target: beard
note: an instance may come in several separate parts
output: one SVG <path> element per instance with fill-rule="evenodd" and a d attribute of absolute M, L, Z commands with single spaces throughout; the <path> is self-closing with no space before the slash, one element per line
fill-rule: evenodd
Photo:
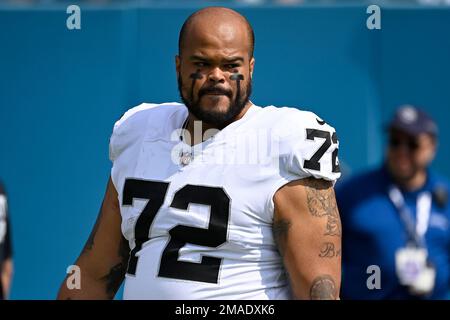
<path fill-rule="evenodd" d="M 178 88 L 181 99 L 188 109 L 196 118 L 217 128 L 222 129 L 232 122 L 240 113 L 248 102 L 252 91 L 252 87 L 251 80 L 247 82 L 247 86 L 244 92 L 239 86 L 236 90 L 236 98 L 233 100 L 231 91 L 220 90 L 213 87 L 200 89 L 198 93 L 197 99 L 194 99 L 193 94 L 193 88 L 190 88 L 191 92 L 190 97 L 185 97 L 183 94 L 183 82 L 180 76 L 178 76 Z M 230 104 L 226 111 L 218 111 L 213 108 L 205 108 L 200 105 L 200 101 L 203 95 L 213 92 L 220 92 L 229 98 Z"/>

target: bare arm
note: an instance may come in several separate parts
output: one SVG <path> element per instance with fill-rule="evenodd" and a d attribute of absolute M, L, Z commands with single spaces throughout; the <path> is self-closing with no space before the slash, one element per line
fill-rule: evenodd
<path fill-rule="evenodd" d="M 110 178 L 97 221 L 87 242 L 75 264 L 81 269 L 81 289 L 69 289 L 66 282 L 67 278 L 63 281 L 58 294 L 58 299 L 113 299 L 125 276 L 129 254 L 129 247 L 128 243 L 121 233 L 121 219 L 117 192 Z"/>
<path fill-rule="evenodd" d="M 277 243 L 290 279 L 294 298 L 299 299 L 339 299 L 339 295 L 341 276 L 341 224 L 332 183 L 321 179 L 307 178 L 289 183 L 278 190 L 274 197 L 275 210 L 273 230 L 275 239 Z"/>
<path fill-rule="evenodd" d="M 8 258 L 3 262 L 0 281 L 2 281 L 3 294 L 5 298 L 8 298 L 10 290 L 12 280 L 13 272 L 13 262 L 12 258 Z"/>

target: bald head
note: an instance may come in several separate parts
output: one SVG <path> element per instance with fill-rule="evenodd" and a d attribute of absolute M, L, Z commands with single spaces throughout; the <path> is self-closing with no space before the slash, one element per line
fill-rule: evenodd
<path fill-rule="evenodd" d="M 193 13 L 185 22 L 180 32 L 179 45 L 179 53 L 175 58 L 178 83 L 181 98 L 193 118 L 200 120 L 212 127 L 221 129 L 244 114 L 245 108 L 250 106 L 251 83 L 255 60 L 253 56 L 253 31 L 247 20 L 240 14 L 230 9 L 221 7 L 209 7 Z"/>
<path fill-rule="evenodd" d="M 240 35 L 245 34 L 246 44 L 248 48 L 249 58 L 253 57 L 254 45 L 254 33 L 252 28 L 246 18 L 237 12 L 231 9 L 223 7 L 208 7 L 197 11 L 187 18 L 180 31 L 179 38 L 179 54 L 181 55 L 184 48 L 190 42 L 190 38 L 201 36 L 201 33 L 208 33 L 213 36 L 227 40 Z"/>

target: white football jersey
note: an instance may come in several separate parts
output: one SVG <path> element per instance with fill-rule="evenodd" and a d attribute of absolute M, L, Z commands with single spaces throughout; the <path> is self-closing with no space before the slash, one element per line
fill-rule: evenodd
<path fill-rule="evenodd" d="M 115 124 L 110 143 L 110 158 L 113 163 L 111 176 L 119 197 L 123 235 L 129 242 L 131 250 L 124 290 L 124 299 L 290 299 L 290 290 L 284 267 L 272 234 L 273 213 L 274 209 L 273 196 L 281 186 L 291 181 L 311 176 L 335 182 L 340 176 L 337 156 L 338 140 L 334 129 L 312 113 L 293 108 L 268 106 L 263 108 L 252 105 L 241 119 L 232 123 L 202 143 L 192 147 L 180 140 L 180 130 L 188 115 L 188 109 L 180 103 L 144 104 L 130 110 Z"/>

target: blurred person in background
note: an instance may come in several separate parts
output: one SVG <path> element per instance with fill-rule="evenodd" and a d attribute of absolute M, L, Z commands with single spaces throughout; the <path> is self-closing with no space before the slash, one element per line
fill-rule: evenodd
<path fill-rule="evenodd" d="M 7 299 L 9 294 L 12 277 L 13 270 L 12 251 L 10 229 L 10 225 L 8 215 L 7 196 L 2 184 L 0 182 L 0 300 Z"/>
<path fill-rule="evenodd" d="M 448 296 L 450 281 L 450 242 L 448 194 L 449 186 L 448 181 L 430 171 L 429 166 L 436 154 L 438 129 L 434 121 L 424 111 L 412 106 L 403 106 L 398 109 L 388 128 L 389 139 L 384 163 L 381 167 L 354 177 L 343 183 L 337 189 L 337 198 L 343 226 L 343 274 L 342 299 L 443 299 Z M 374 287 L 377 276 L 369 266 L 379 267 L 379 280 L 378 288 Z"/>

